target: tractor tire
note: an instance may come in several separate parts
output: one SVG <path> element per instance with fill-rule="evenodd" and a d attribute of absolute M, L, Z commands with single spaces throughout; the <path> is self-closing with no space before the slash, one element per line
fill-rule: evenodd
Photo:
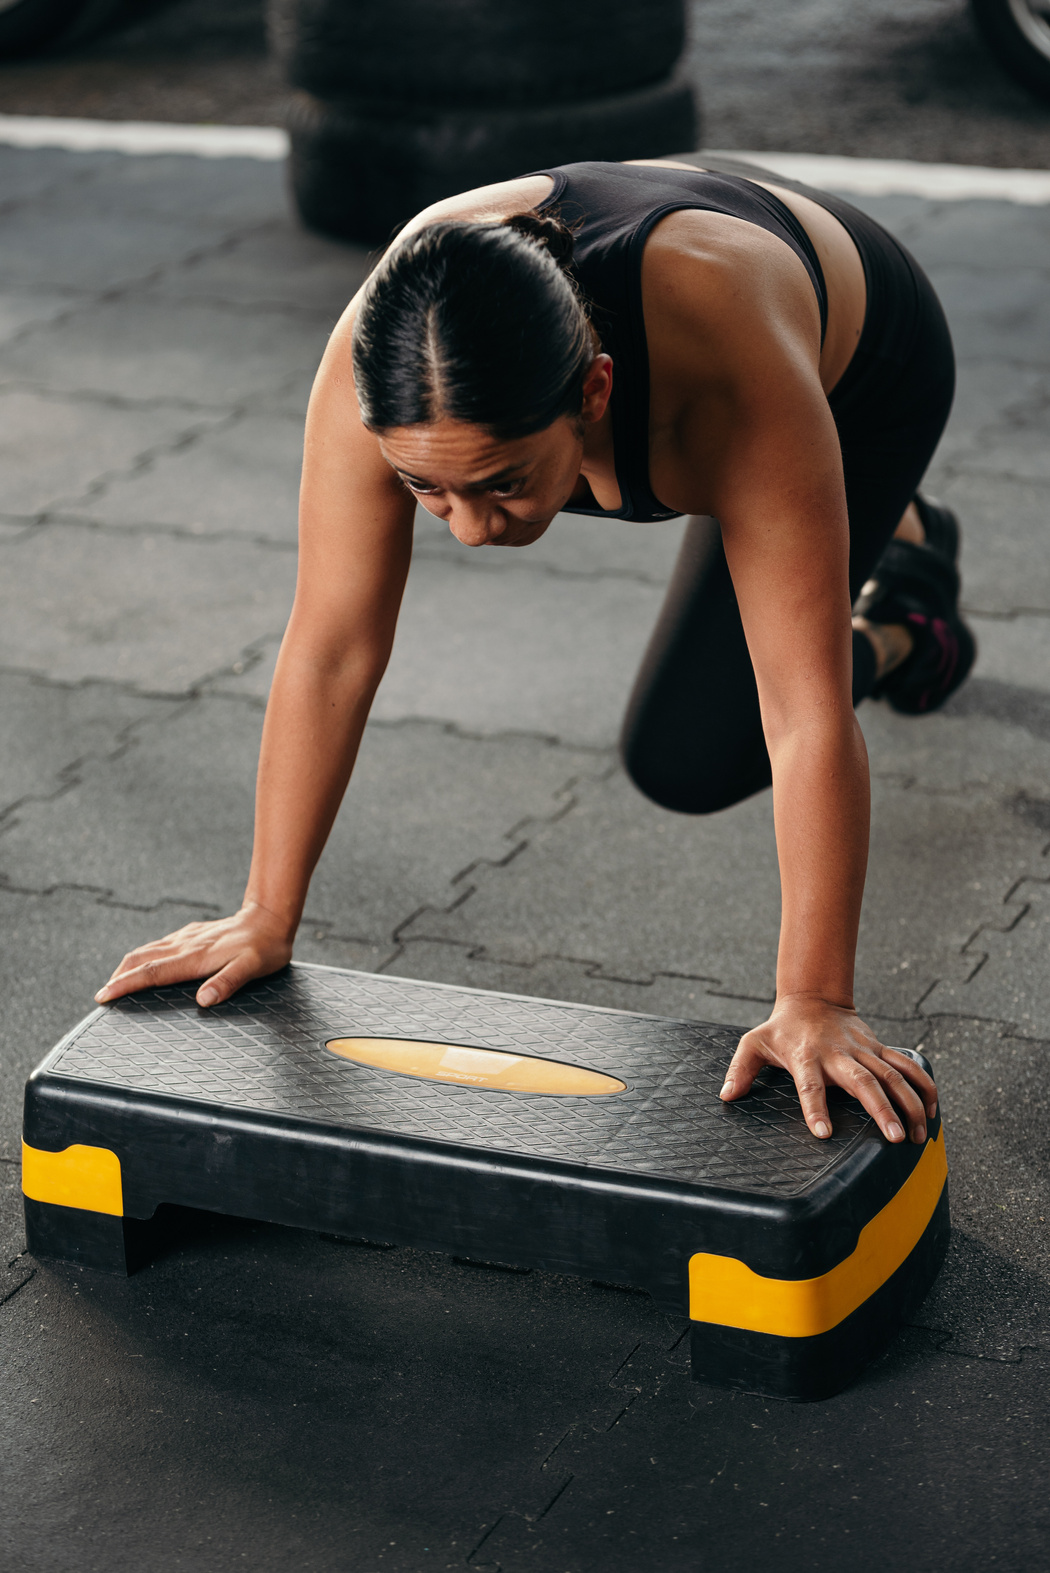
<path fill-rule="evenodd" d="M 342 100 L 331 104 L 300 94 L 292 103 L 289 122 L 291 138 L 290 179 L 299 214 L 306 226 L 335 237 L 371 245 L 386 243 L 403 223 L 424 207 L 454 193 L 560 163 L 585 160 L 618 160 L 667 154 L 670 149 L 698 144 L 698 111 L 691 83 L 676 76 L 640 90 L 563 105 L 498 110 L 428 111 L 424 107 L 395 119 L 383 104 Z"/>
<path fill-rule="evenodd" d="M 1050 0 L 971 0 L 971 9 L 978 27 L 992 53 L 1011 76 L 1041 99 L 1050 101 Z"/>
<path fill-rule="evenodd" d="M 323 99 L 370 98 L 394 104 L 443 106 L 460 102 L 499 109 L 569 103 L 579 98 L 612 95 L 660 82 L 672 71 L 684 47 L 684 0 L 557 0 L 373 0 L 269 0 L 270 46 L 291 85 Z"/>
<path fill-rule="evenodd" d="M 102 29 L 119 13 L 128 9 L 128 0 L 6 0 L 0 0 L 0 59 L 31 55 L 79 41 Z"/>

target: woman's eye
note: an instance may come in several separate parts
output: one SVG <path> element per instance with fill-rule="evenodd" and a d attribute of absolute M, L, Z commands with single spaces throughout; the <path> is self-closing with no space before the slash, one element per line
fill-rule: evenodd
<path fill-rule="evenodd" d="M 521 490 L 520 482 L 507 487 L 494 487 L 490 489 L 490 495 L 500 498 L 508 498 L 513 497 L 519 494 Z"/>

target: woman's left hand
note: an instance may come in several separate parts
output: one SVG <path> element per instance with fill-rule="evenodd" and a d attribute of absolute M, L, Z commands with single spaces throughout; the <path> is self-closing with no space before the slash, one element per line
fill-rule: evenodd
<path fill-rule="evenodd" d="M 933 1079 L 914 1061 L 898 1051 L 882 1045 L 856 1012 L 814 996 L 794 995 L 778 1000 L 768 1021 L 743 1036 L 732 1059 L 721 1094 L 723 1101 L 734 1101 L 746 1095 L 763 1065 L 783 1067 L 792 1074 L 809 1130 L 822 1139 L 833 1134 L 826 1097 L 826 1087 L 835 1085 L 856 1098 L 876 1121 L 888 1141 L 902 1142 L 907 1131 L 916 1144 L 926 1140 L 926 1120 L 937 1113 L 937 1091 Z"/>

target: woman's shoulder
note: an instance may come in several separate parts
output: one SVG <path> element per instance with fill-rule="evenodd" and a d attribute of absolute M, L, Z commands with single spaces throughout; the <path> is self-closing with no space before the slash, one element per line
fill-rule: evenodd
<path fill-rule="evenodd" d="M 749 331 L 761 321 L 771 326 L 787 312 L 792 317 L 799 309 L 807 321 L 816 310 L 811 282 L 794 254 L 776 236 L 734 216 L 706 210 L 679 210 L 662 218 L 647 239 L 642 262 L 642 290 L 647 322 L 651 316 L 668 319 L 676 333 L 689 328 L 719 337 L 732 336 L 734 327 Z"/>
<path fill-rule="evenodd" d="M 441 199 L 416 214 L 397 235 L 400 240 L 433 223 L 447 220 L 476 221 L 497 221 L 515 214 L 529 211 L 548 198 L 554 186 L 553 177 L 538 173 L 473 189 Z"/>
<path fill-rule="evenodd" d="M 725 399 L 729 390 L 766 385 L 767 390 L 792 388 L 800 366 L 810 363 L 815 371 L 820 354 L 820 316 L 810 279 L 792 252 L 771 234 L 727 215 L 691 211 L 669 215 L 656 229 L 644 253 L 641 278 L 643 310 L 653 391 L 653 416 L 660 425 L 686 430 L 688 410 L 706 409 L 709 398 Z"/>

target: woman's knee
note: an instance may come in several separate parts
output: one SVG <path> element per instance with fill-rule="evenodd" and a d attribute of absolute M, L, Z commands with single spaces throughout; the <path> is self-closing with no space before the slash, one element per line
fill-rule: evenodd
<path fill-rule="evenodd" d="M 692 815 L 705 815 L 720 812 L 769 785 L 768 772 L 734 769 L 729 762 L 715 759 L 687 758 L 684 750 L 647 748 L 636 735 L 622 738 L 620 752 L 626 774 L 639 791 L 658 806 L 676 812 Z"/>

